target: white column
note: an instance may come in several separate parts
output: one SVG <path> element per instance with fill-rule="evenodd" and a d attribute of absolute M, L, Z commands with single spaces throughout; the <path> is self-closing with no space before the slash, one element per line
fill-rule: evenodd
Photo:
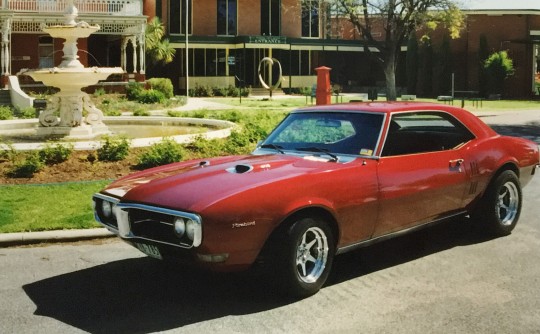
<path fill-rule="evenodd" d="M 133 48 L 133 73 L 136 73 L 137 71 L 137 42 L 135 37 L 134 36 L 130 38 Z"/>
<path fill-rule="evenodd" d="M 125 73 L 126 71 L 127 73 L 127 59 L 126 50 L 129 39 L 126 37 L 122 37 L 121 54 L 121 66 Z"/>
<path fill-rule="evenodd" d="M 7 19 L 3 22 L 1 32 L 2 36 L 1 45 L 1 75 L 10 75 L 11 69 L 11 46 L 10 48 L 11 40 L 11 19 Z"/>

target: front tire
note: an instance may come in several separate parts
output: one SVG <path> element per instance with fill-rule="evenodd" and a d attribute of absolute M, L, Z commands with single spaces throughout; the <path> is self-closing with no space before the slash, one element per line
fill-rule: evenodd
<path fill-rule="evenodd" d="M 330 271 L 335 251 L 335 246 L 332 231 L 326 223 L 318 219 L 312 218 L 303 218 L 296 221 L 286 229 L 284 230 L 279 243 L 281 244 L 278 265 L 278 272 L 280 272 L 280 278 L 285 289 L 294 296 L 303 298 L 314 294 L 319 291 L 326 281 Z"/>
<path fill-rule="evenodd" d="M 507 170 L 498 175 L 492 184 L 488 187 L 479 207 L 474 214 L 473 218 L 479 222 L 481 230 L 495 236 L 502 236 L 509 235 L 515 227 L 518 221 L 520 215 L 522 202 L 522 193 L 520 183 L 518 177 L 513 171 Z"/>

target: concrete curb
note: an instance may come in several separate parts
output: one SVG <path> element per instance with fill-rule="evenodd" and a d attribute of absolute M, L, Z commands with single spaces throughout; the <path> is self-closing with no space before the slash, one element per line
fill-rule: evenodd
<path fill-rule="evenodd" d="M 0 233 L 0 247 L 16 246 L 42 243 L 65 242 L 71 242 L 91 239 L 106 238 L 116 236 L 104 228 L 96 228 L 94 229 L 61 230 L 53 231 L 33 232 L 11 233 Z"/>

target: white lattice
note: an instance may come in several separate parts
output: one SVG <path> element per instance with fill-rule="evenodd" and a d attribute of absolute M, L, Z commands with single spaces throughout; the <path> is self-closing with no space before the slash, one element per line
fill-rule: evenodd
<path fill-rule="evenodd" d="M 80 14 L 97 14 L 120 15 L 124 15 L 133 16 L 142 15 L 142 0 L 75 0 L 74 3 Z M 15 12 L 29 12 L 52 13 L 62 13 L 67 5 L 68 1 L 64 0 L 5 0 L 5 4 L 6 8 Z"/>

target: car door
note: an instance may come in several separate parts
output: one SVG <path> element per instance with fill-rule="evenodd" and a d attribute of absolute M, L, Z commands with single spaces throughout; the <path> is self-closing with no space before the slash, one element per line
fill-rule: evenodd
<path fill-rule="evenodd" d="M 414 113 L 398 113 L 392 116 L 387 136 L 378 166 L 379 190 L 379 217 L 373 236 L 377 237 L 435 219 L 461 212 L 465 192 L 469 185 L 469 177 L 463 165 L 468 158 L 466 144 L 474 137 L 463 125 L 449 114 L 440 112 L 416 112 Z"/>

